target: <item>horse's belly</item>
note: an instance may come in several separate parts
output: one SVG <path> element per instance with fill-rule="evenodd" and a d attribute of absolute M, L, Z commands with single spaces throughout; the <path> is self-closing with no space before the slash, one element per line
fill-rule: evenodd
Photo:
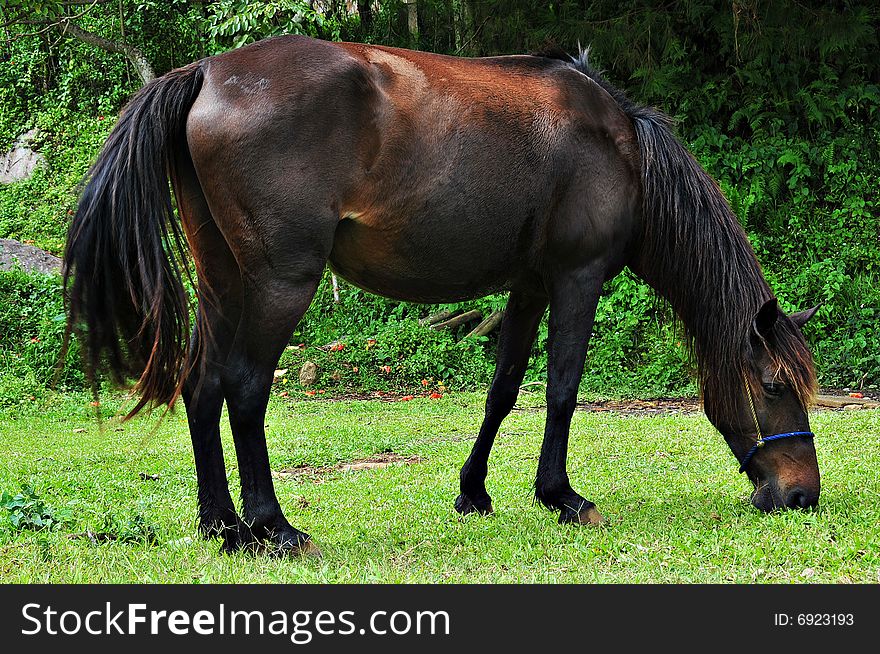
<path fill-rule="evenodd" d="M 507 288 L 515 276 L 517 255 L 503 238 L 466 229 L 457 232 L 453 230 L 432 231 L 428 220 L 415 229 L 401 231 L 390 227 L 385 229 L 360 223 L 356 220 L 344 219 L 338 226 L 329 262 L 332 269 L 349 282 L 373 293 L 400 300 L 430 303 L 450 302 L 479 297 Z"/>

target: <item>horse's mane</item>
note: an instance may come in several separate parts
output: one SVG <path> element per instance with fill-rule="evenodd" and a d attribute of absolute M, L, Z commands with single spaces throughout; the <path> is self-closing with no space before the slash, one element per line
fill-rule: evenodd
<path fill-rule="evenodd" d="M 675 311 L 699 371 L 700 386 L 710 419 L 729 423 L 737 416 L 734 388 L 741 388 L 747 379 L 759 389 L 758 371 L 752 364 L 755 345 L 765 348 L 779 377 L 785 381 L 804 407 L 810 404 L 817 388 L 813 361 L 799 328 L 781 312 L 770 336 L 762 339 L 753 331 L 753 320 L 760 307 L 773 296 L 745 232 L 716 183 L 672 133 L 673 120 L 657 110 L 633 103 L 625 93 L 611 85 L 589 63 L 589 49 L 581 49 L 575 58 L 552 45 L 534 55 L 564 61 L 603 88 L 632 120 L 638 136 L 642 158 L 643 224 L 640 247 L 630 266 L 658 292 Z"/>

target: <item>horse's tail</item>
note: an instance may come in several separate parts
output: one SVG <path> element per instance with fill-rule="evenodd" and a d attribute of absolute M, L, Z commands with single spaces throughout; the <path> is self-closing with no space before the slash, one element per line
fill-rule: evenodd
<path fill-rule="evenodd" d="M 185 129 L 186 117 L 202 85 L 203 73 L 197 62 L 145 84 L 126 107 L 87 176 L 88 180 L 69 228 L 64 261 L 64 281 L 68 322 L 65 345 L 72 332 L 80 338 L 86 372 L 94 386 L 98 373 L 107 373 L 119 386 L 134 378 L 141 399 L 127 417 L 131 417 L 147 405 L 174 404 L 183 385 L 190 322 L 188 294 L 185 288 L 187 246 L 180 224 L 175 218 L 169 186 L 169 174 L 173 177 L 175 156 L 186 151 Z"/>

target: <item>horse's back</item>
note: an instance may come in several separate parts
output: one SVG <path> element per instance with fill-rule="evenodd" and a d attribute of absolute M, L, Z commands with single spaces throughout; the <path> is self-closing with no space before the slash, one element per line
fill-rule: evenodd
<path fill-rule="evenodd" d="M 363 44 L 323 42 L 303 37 L 279 37 L 206 60 L 204 87 L 188 117 L 188 141 L 201 179 L 223 179 L 221 194 L 237 194 L 227 200 L 257 211 L 273 203 L 287 208 L 292 229 L 305 219 L 333 240 L 330 264 L 351 281 L 376 292 L 402 299 L 440 301 L 480 295 L 538 277 L 550 242 L 564 243 L 570 251 L 603 256 L 626 241 L 632 229 L 626 220 L 597 215 L 611 205 L 631 203 L 639 163 L 631 156 L 635 136 L 630 122 L 611 97 L 594 82 L 561 61 L 525 56 L 467 59 Z M 577 216 L 553 220 L 561 205 Z"/>

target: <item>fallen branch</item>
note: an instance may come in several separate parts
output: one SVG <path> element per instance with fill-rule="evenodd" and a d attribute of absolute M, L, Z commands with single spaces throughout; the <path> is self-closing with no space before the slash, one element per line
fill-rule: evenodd
<path fill-rule="evenodd" d="M 529 382 L 521 385 L 519 391 L 521 392 L 531 393 L 534 392 L 530 390 L 526 390 L 527 387 L 532 386 L 539 386 L 546 387 L 546 383 L 541 381 L 535 381 Z"/>
<path fill-rule="evenodd" d="M 336 275 L 331 273 L 331 277 L 332 287 L 333 291 L 334 303 L 339 304 L 340 302 L 340 298 L 338 281 Z"/>
<path fill-rule="evenodd" d="M 428 327 L 448 319 L 457 313 L 457 311 L 451 310 L 444 310 L 419 320 L 419 325 Z"/>
<path fill-rule="evenodd" d="M 497 328 L 501 324 L 504 312 L 502 310 L 497 310 L 492 312 L 489 316 L 475 327 L 471 332 L 466 335 L 466 338 L 483 336 L 487 335 Z"/>
<path fill-rule="evenodd" d="M 482 313 L 478 310 L 472 310 L 442 322 L 431 325 L 429 328 L 435 330 L 452 329 L 472 321 L 482 318 Z"/>

